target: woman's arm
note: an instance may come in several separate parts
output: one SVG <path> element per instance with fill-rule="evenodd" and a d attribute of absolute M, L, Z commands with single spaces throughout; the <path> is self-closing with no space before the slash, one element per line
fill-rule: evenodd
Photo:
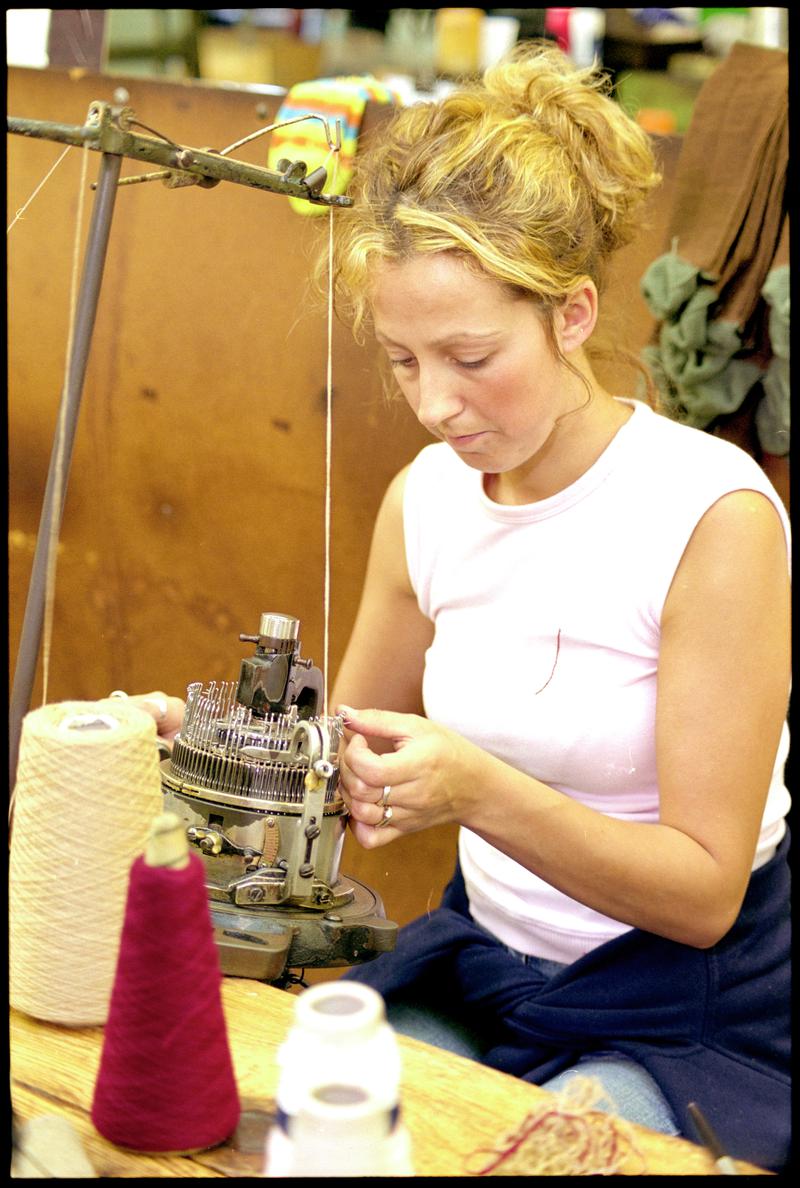
<path fill-rule="evenodd" d="M 458 821 L 571 897 L 621 921 L 700 948 L 714 944 L 733 924 L 747 885 L 776 750 L 787 707 L 790 674 L 789 601 L 785 535 L 774 508 L 758 492 L 740 491 L 721 498 L 703 517 L 686 548 L 663 613 L 656 724 L 661 813 L 659 824 L 637 824 L 608 817 L 503 764 L 451 731 L 413 717 L 369 711 L 350 714 L 350 730 L 391 740 L 395 753 L 376 756 L 366 748 L 347 752 L 345 777 L 357 834 L 366 845 L 380 845 L 399 835 L 445 821 Z M 369 828 L 382 816 L 375 791 L 392 784 L 393 825 L 381 830 Z"/>
<path fill-rule="evenodd" d="M 433 625 L 421 612 L 409 580 L 405 556 L 403 521 L 403 495 L 406 473 L 403 469 L 389 485 L 377 517 L 359 609 L 346 651 L 338 671 L 331 697 L 332 706 L 342 702 L 359 705 L 377 705 L 403 713 L 423 714 L 421 687 L 425 652 L 433 637 Z"/>

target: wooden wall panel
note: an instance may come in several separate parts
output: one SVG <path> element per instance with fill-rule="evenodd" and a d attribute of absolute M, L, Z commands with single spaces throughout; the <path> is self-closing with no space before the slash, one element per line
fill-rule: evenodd
<path fill-rule="evenodd" d="M 282 611 L 301 618 L 303 654 L 323 663 L 326 314 L 308 295 L 309 259 L 324 236 L 326 219 L 297 216 L 284 198 L 225 183 L 207 192 L 193 187 L 172 192 L 154 183 L 119 191 L 70 475 L 60 543 L 48 701 L 99 698 L 115 687 L 182 694 L 190 680 L 234 679 L 247 648 L 237 634 L 256 630 L 262 610 Z M 72 260 L 82 152 L 74 148 L 8 236 L 10 655 L 13 672 L 63 376 Z M 333 546 L 330 676 L 332 681 L 355 615 L 375 512 L 388 481 L 429 439 L 406 409 L 384 403 L 374 346 L 357 347 L 346 327 L 336 326 L 334 345 Z M 172 138 L 189 145 L 223 147 L 274 119 L 281 96 L 245 88 L 12 68 L 8 75 L 8 112 L 17 116 L 81 125 L 92 99 L 110 100 L 123 83 L 138 119 Z M 342 869 L 379 891 L 389 916 L 402 924 L 436 903 L 453 866 L 455 829 L 442 827 L 368 854 L 348 839 Z M 663 211 L 659 205 L 651 236 L 629 250 L 627 265 L 610 289 L 616 314 L 631 313 L 626 344 L 635 350 L 646 341 L 651 326 L 638 293 L 638 275 L 662 246 Z M 8 136 L 8 222 L 63 151 L 59 144 Z M 243 159 L 264 163 L 267 139 L 239 151 Z M 89 179 L 97 176 L 99 154 L 89 153 Z M 382 118 L 375 110 L 367 114 L 366 132 Z M 122 176 L 143 170 L 125 160 Z M 31 705 L 42 702 L 39 678 Z"/>
<path fill-rule="evenodd" d="M 297 216 L 283 198 L 232 185 L 175 191 L 154 184 L 119 190 L 64 519 L 58 589 L 58 636 L 70 638 L 69 652 L 91 645 L 85 662 L 76 666 L 61 649 L 52 667 L 50 697 L 97 696 L 110 684 L 181 687 L 196 676 L 223 677 L 238 666 L 238 630 L 253 631 L 262 609 L 284 609 L 302 618 L 305 650 L 319 660 L 322 646 L 326 313 L 307 298 L 308 260 L 326 220 Z M 81 152 L 75 148 L 9 236 L 9 311 L 12 546 L 21 552 L 13 571 L 12 654 L 31 536 L 35 535 L 62 377 Z M 340 656 L 352 619 L 372 517 L 386 483 L 427 438 L 411 418 L 392 417 L 384 410 L 373 351 L 356 352 L 347 331 L 337 326 L 334 375 L 336 403 L 334 563 L 339 596 L 332 622 L 332 661 Z M 130 81 L 131 103 L 142 120 L 183 142 L 221 145 L 262 125 L 253 96 L 229 89 Z M 8 110 L 27 116 L 82 123 L 90 98 L 111 98 L 112 80 L 69 76 L 59 72 L 12 71 Z M 60 146 L 9 136 L 9 210 L 16 210 L 61 150 Z M 358 443 L 372 429 L 368 468 Z M 339 534 L 347 538 L 347 566 L 338 555 Z M 96 176 L 99 154 L 89 154 L 89 178 Z M 250 146 L 251 160 L 264 159 L 266 149 Z M 123 175 L 139 170 L 133 162 L 124 162 Z M 270 117 L 278 101 L 267 99 Z"/>

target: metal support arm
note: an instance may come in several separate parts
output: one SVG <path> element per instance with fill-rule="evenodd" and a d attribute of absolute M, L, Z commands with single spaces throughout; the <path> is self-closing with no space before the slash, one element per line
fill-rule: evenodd
<path fill-rule="evenodd" d="M 50 544 L 54 524 L 60 528 L 72 452 L 92 333 L 94 325 L 121 163 L 121 157 L 104 153 L 101 160 L 100 173 L 86 249 L 83 275 L 77 303 L 70 366 L 60 404 L 37 540 L 10 702 L 10 790 L 14 789 L 22 721 L 29 707 L 42 635 Z M 62 470 L 61 499 L 57 500 L 56 477 L 60 457 Z"/>
<path fill-rule="evenodd" d="M 326 179 L 324 171 L 315 170 L 311 178 L 299 177 L 293 163 L 282 173 L 230 158 L 208 148 L 200 149 L 137 133 L 130 130 L 133 114 L 129 108 L 114 109 L 107 103 L 95 101 L 90 105 L 85 126 L 74 126 L 7 116 L 8 132 L 30 137 L 53 140 L 141 161 L 208 183 L 226 181 L 308 201 L 316 205 L 351 206 L 352 199 L 343 195 L 326 195 L 319 192 Z"/>

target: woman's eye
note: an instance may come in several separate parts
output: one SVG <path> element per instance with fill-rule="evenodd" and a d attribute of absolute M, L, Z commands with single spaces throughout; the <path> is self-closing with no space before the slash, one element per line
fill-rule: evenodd
<path fill-rule="evenodd" d="M 453 362 L 458 366 L 469 370 L 478 369 L 484 366 L 489 360 L 489 356 L 476 360 L 464 360 L 454 359 Z M 392 368 L 409 368 L 416 365 L 416 359 L 412 356 L 400 358 L 389 358 L 389 363 Z"/>

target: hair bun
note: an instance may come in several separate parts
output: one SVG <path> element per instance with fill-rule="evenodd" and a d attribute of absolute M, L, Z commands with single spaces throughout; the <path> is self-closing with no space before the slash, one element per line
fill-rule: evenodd
<path fill-rule="evenodd" d="M 487 96 L 511 117 L 528 116 L 539 130 L 551 136 L 563 149 L 592 197 L 598 227 L 608 252 L 629 242 L 635 228 L 635 213 L 650 190 L 660 181 L 648 136 L 612 99 L 610 78 L 595 67 L 576 68 L 561 50 L 550 43 L 521 43 L 499 63 L 486 72 L 483 83 Z"/>

